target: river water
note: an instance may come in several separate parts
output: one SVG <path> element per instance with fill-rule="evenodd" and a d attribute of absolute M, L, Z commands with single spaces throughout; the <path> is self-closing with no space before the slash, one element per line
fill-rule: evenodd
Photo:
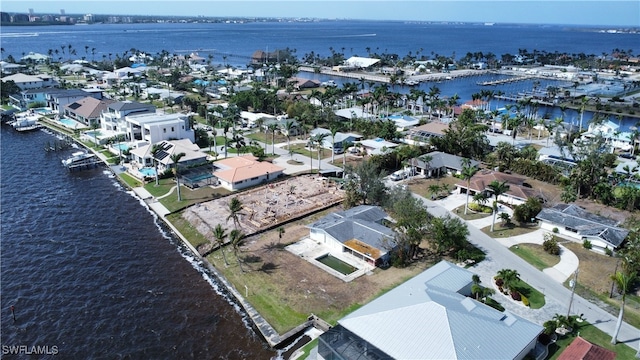
<path fill-rule="evenodd" d="M 106 168 L 70 173 L 59 161 L 74 150 L 51 153 L 44 152 L 44 144 L 54 138 L 43 131 L 19 133 L 7 126 L 2 126 L 1 135 L 1 300 L 1 338 L 3 358 L 23 358 L 11 355 L 9 346 L 40 346 L 62 359 L 175 359 L 179 358 L 268 359 L 275 355 L 249 326 L 247 320 L 225 293 L 220 291 L 215 281 L 179 242 L 160 223 L 138 199 L 121 187 Z M 13 305 L 15 322 L 10 311 Z"/>

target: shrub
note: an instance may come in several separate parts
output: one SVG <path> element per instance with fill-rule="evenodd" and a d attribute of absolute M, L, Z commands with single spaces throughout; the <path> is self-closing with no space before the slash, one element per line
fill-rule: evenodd
<path fill-rule="evenodd" d="M 510 294 L 513 300 L 520 301 L 521 299 L 521 295 L 520 293 L 516 291 L 512 291 L 511 294 Z"/>
<path fill-rule="evenodd" d="M 613 252 L 610 248 L 606 247 L 605 248 L 605 254 L 609 256 L 613 256 Z"/>
<path fill-rule="evenodd" d="M 585 239 L 584 239 L 583 243 L 583 247 L 586 249 L 592 249 L 592 244 L 589 240 Z"/>
<path fill-rule="evenodd" d="M 520 293 L 521 299 L 521 300 L 523 304 L 524 305 L 528 307 L 530 306 L 530 302 L 527 297 L 521 294 Z"/>
<path fill-rule="evenodd" d="M 502 279 L 498 278 L 495 283 L 496 283 L 496 286 L 501 287 L 504 285 L 504 281 Z"/>
<path fill-rule="evenodd" d="M 560 253 L 560 248 L 554 236 L 550 234 L 545 234 L 545 239 L 543 243 L 543 249 L 548 253 L 554 255 L 559 255 Z M 547 236 L 547 235 L 551 235 L 552 236 Z"/>
<path fill-rule="evenodd" d="M 552 230 L 552 232 L 556 234 L 559 233 L 559 229 L 556 227 L 555 226 Z"/>

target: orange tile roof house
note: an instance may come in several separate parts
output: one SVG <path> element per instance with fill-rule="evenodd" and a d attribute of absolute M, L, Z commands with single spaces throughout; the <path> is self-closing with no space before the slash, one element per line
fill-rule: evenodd
<path fill-rule="evenodd" d="M 488 185 L 495 180 L 499 182 L 506 182 L 510 189 L 504 194 L 499 197 L 499 200 L 512 205 L 518 205 L 523 203 L 530 197 L 535 197 L 539 195 L 531 186 L 526 183 L 527 178 L 522 176 L 493 171 L 484 170 L 477 173 L 471 178 L 469 190 L 471 195 L 485 191 L 489 191 Z M 461 181 L 456 184 L 459 193 L 467 192 L 467 181 Z"/>
<path fill-rule="evenodd" d="M 241 189 L 257 185 L 271 181 L 282 176 L 284 168 L 275 165 L 267 161 L 260 162 L 255 156 L 249 155 L 233 157 L 217 161 L 213 164 L 216 169 L 214 174 L 218 179 L 223 187 L 232 191 Z"/>
<path fill-rule="evenodd" d="M 614 360 L 616 357 L 616 353 L 607 349 L 601 347 L 597 345 L 593 344 L 578 336 L 559 356 L 557 360 Z"/>

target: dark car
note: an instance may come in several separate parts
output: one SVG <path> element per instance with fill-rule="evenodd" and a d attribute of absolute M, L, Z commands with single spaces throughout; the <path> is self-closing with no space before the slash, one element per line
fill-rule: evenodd
<path fill-rule="evenodd" d="M 626 153 L 621 153 L 620 152 L 619 157 L 627 159 L 633 159 L 635 156 L 628 152 L 624 152 Z"/>

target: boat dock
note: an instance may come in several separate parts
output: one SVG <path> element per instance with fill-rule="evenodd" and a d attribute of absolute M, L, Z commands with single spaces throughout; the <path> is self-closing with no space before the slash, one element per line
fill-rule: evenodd
<path fill-rule="evenodd" d="M 535 76 L 528 75 L 526 76 L 519 76 L 508 78 L 490 81 L 478 82 L 477 85 L 486 86 L 494 86 L 498 85 L 511 83 L 528 80 L 535 78 L 537 77 Z"/>
<path fill-rule="evenodd" d="M 76 152 L 69 158 L 62 160 L 62 164 L 69 170 L 71 171 L 89 169 L 95 167 L 102 162 L 95 154 L 91 154 L 83 152 Z"/>
<path fill-rule="evenodd" d="M 449 72 L 437 73 L 430 73 L 411 75 L 404 78 L 404 83 L 397 83 L 394 85 L 405 85 L 410 86 L 419 85 L 420 82 L 426 82 L 452 80 L 457 78 L 484 75 L 489 71 L 483 70 L 453 70 Z M 338 77 L 355 79 L 359 80 L 372 81 L 382 83 L 391 84 L 391 78 L 390 76 L 377 73 L 357 72 L 348 72 L 338 71 L 328 68 L 317 68 L 306 66 L 300 66 L 298 70 L 302 72 L 317 73 Z"/>

